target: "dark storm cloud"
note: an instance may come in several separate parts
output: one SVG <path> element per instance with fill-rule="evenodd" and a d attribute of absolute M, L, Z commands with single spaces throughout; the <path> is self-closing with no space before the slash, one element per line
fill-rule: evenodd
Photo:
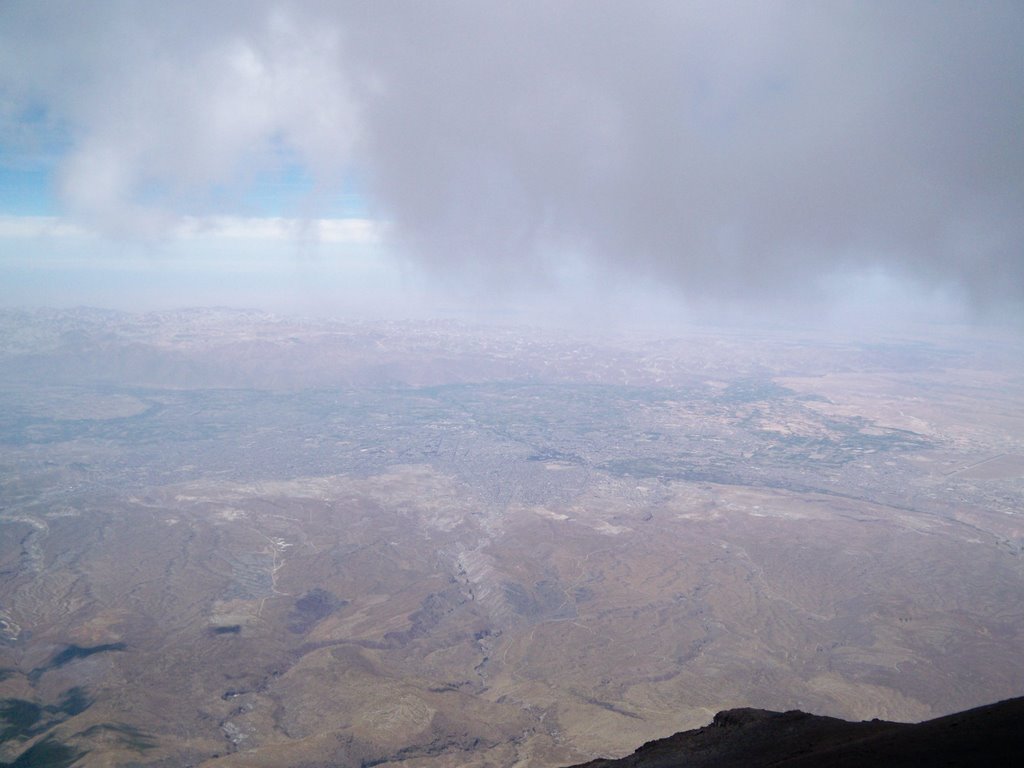
<path fill-rule="evenodd" d="M 690 297 L 748 299 L 808 296 L 830 275 L 871 270 L 962 293 L 981 306 L 1024 301 L 1024 6 L 1018 3 L 591 2 L 498 2 L 218 4 L 149 13 L 160 5 L 104 5 L 82 26 L 16 2 L 7 19 L 22 22 L 18 43 L 9 23 L 3 46 L 27 55 L 28 65 L 5 56 L 9 92 L 33 94 L 74 127 L 62 178 L 68 203 L 98 214 L 134 215 L 146 208 L 141 191 L 149 179 L 189 193 L 236 179 L 284 145 L 324 177 L 357 168 L 409 254 L 439 268 L 499 281 L 529 282 L 564 263 L 580 261 L 616 280 L 631 275 L 674 285 Z M 75 66 L 77 82 L 58 82 L 59 62 Z"/>
<path fill-rule="evenodd" d="M 424 4 L 372 21 L 372 30 L 351 40 L 364 67 L 361 98 L 370 130 L 365 135 L 382 198 L 419 251 L 441 261 L 496 262 L 502 271 L 532 273 L 538 262 L 578 252 L 620 268 L 672 281 L 690 293 L 758 294 L 804 288 L 824 271 L 879 266 L 929 282 L 958 284 L 980 301 L 1001 296 L 1017 301 L 1023 292 L 1024 128 L 1021 6 L 986 4 L 589 3 L 536 5 Z"/>

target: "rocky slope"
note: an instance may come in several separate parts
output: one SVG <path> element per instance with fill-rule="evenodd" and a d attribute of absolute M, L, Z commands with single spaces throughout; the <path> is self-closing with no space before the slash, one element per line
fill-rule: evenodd
<path fill-rule="evenodd" d="M 869 765 L 873 768 L 896 766 L 1000 766 L 1016 764 L 1024 748 L 1024 696 L 917 724 L 881 721 L 851 722 L 794 711 L 781 713 L 754 709 L 737 709 L 720 712 L 709 726 L 644 744 L 634 754 L 618 760 L 595 760 L 575 768 L 719 768 L 772 766 L 776 768 L 843 768 Z"/>

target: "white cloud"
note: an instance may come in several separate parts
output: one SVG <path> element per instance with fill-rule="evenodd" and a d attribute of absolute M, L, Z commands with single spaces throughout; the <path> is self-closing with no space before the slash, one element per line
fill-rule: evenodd
<path fill-rule="evenodd" d="M 275 242 L 295 242 L 361 245 L 381 245 L 386 226 L 377 221 L 365 218 L 327 219 L 302 219 L 275 217 L 186 216 L 178 218 L 173 228 L 165 234 L 166 238 L 180 241 L 201 240 L 212 242 L 219 240 L 231 241 L 244 240 Z M 0 216 L 0 238 L 21 239 L 47 237 L 54 238 L 103 240 L 102 232 L 64 218 L 47 216 Z"/>
<path fill-rule="evenodd" d="M 0 238 L 9 239 L 25 239 L 45 237 L 68 238 L 88 238 L 94 235 L 81 226 L 70 222 L 60 217 L 42 216 L 20 216 L 0 215 Z"/>
<path fill-rule="evenodd" d="M 980 306 L 1024 303 L 1024 157 L 1019 140 L 1024 119 L 1024 79 L 1019 77 L 1024 15 L 1019 1 L 862 3 L 610 1 L 373 3 L 299 2 L 97 2 L 0 3 L 0 97 L 18 107 L 0 109 L 0 138 L 25 142 L 18 115 L 35 109 L 41 130 L 66 142 L 58 179 L 68 215 L 90 229 L 153 240 L 203 236 L 311 243 L 378 243 L 386 236 L 439 275 L 476 275 L 484 293 L 543 286 L 557 271 L 557 253 L 578 254 L 603 281 L 657 281 L 697 304 L 808 304 L 829 301 L 828 277 L 880 271 Z M 314 187 L 305 217 L 281 221 L 238 218 L 253 180 L 288 173 L 295 165 Z M 388 219 L 387 228 L 366 220 L 325 220 L 317 207 L 353 168 L 373 198 L 372 216 Z"/>
<path fill-rule="evenodd" d="M 173 233 L 176 238 L 231 239 L 277 241 L 297 241 L 338 244 L 376 245 L 382 243 L 384 226 L 375 220 L 364 218 L 330 219 L 258 218 L 218 216 L 214 217 L 186 217 L 180 220 Z"/>
<path fill-rule="evenodd" d="M 356 111 L 340 59 L 338 25 L 307 17 L 305 5 L 248 3 L 237 6 L 161 8 L 153 4 L 103 2 L 81 6 L 14 4 L 0 11 L 0 29 L 6 24 L 11 34 L 0 36 L 0 96 L 19 101 L 24 109 L 42 108 L 56 124 L 64 126 L 71 144 L 59 168 L 59 191 L 69 211 L 111 232 L 153 234 L 173 224 L 174 214 L 202 207 L 212 188 L 242 190 L 258 173 L 275 171 L 283 152 L 312 167 L 321 181 L 337 180 L 348 165 L 356 130 Z M 9 114 L 5 121 L 9 133 L 18 126 Z M 46 33 L 46 39 L 33 38 L 25 29 Z"/>

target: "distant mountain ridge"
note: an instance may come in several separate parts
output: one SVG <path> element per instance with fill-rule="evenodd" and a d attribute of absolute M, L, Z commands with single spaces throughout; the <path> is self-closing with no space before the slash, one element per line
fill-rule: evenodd
<path fill-rule="evenodd" d="M 644 744 L 633 754 L 620 759 L 599 759 L 572 768 L 764 768 L 851 768 L 862 766 L 889 768 L 912 766 L 1005 766 L 1018 764 L 1024 751 L 1024 696 L 915 724 L 880 721 L 851 722 L 796 711 L 778 712 L 755 709 L 734 709 L 718 713 L 710 725 Z"/>

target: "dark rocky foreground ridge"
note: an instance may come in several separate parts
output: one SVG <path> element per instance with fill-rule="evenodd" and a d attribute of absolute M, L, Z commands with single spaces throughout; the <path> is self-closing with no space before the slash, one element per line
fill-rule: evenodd
<path fill-rule="evenodd" d="M 756 768 L 761 766 L 779 768 L 825 767 L 830 768 L 917 766 L 1016 766 L 1024 753 L 1024 696 L 915 724 L 881 721 L 851 722 L 793 711 L 783 713 L 754 709 L 735 709 L 718 713 L 710 725 L 644 744 L 632 755 L 616 760 L 598 759 L 573 768 Z"/>

